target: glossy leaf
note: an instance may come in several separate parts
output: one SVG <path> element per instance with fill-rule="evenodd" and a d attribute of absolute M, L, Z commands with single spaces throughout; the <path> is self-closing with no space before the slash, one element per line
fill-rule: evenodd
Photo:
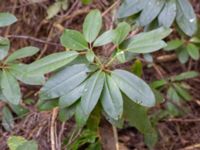
<path fill-rule="evenodd" d="M 186 48 L 182 47 L 184 48 L 180 48 L 177 52 L 177 55 L 179 60 L 182 64 L 186 63 L 189 59 L 189 55 Z"/>
<path fill-rule="evenodd" d="M 173 85 L 177 92 L 181 97 L 187 101 L 189 101 L 193 98 L 192 97 L 189 93 L 188 91 L 183 88 L 178 84 L 173 84 Z"/>
<path fill-rule="evenodd" d="M 167 98 L 171 101 L 172 101 L 178 105 L 182 104 L 181 103 L 180 99 L 181 101 L 181 99 L 177 92 L 176 91 L 174 87 L 170 86 L 168 90 L 167 91 Z"/>
<path fill-rule="evenodd" d="M 7 58 L 5 62 L 7 63 L 10 62 L 14 61 L 14 60 L 22 58 L 31 56 L 35 54 L 39 51 L 39 48 L 34 47 L 30 46 L 26 47 L 25 47 L 18 50 L 13 53 Z"/>
<path fill-rule="evenodd" d="M 183 41 L 179 39 L 177 39 L 167 42 L 167 47 L 164 48 L 165 51 L 169 51 L 174 50 L 180 47 L 184 44 Z"/>
<path fill-rule="evenodd" d="M 112 41 L 115 45 L 120 45 L 122 41 L 123 42 L 124 41 L 131 29 L 130 25 L 128 23 L 124 22 L 120 23 L 119 23 L 117 27 L 113 32 Z"/>
<path fill-rule="evenodd" d="M 176 16 L 176 0 L 167 0 L 165 3 L 164 7 L 160 14 L 158 18 L 159 24 L 159 25 L 167 27 L 170 27 L 174 21 Z"/>
<path fill-rule="evenodd" d="M 86 41 L 84 37 L 80 32 L 73 30 L 66 29 L 63 33 L 61 37 L 61 43 L 65 48 L 75 50 L 81 51 L 79 50 L 84 50 L 88 49 L 87 41 Z"/>
<path fill-rule="evenodd" d="M 169 35 L 170 34 L 172 30 L 171 30 L 167 28 L 161 27 L 161 28 L 148 32 L 139 34 L 132 38 L 131 38 L 126 50 L 131 52 L 138 53 L 148 53 L 153 52 L 167 46 L 166 44 L 162 39 Z"/>
<path fill-rule="evenodd" d="M 150 107 L 154 106 L 155 104 L 155 97 L 151 89 L 150 88 L 144 81 L 133 74 L 132 74 L 129 72 L 122 70 L 119 69 L 117 70 L 112 71 L 111 75 L 114 80 L 122 91 L 133 101 L 143 106 Z"/>
<path fill-rule="evenodd" d="M 189 72 L 184 72 L 178 75 L 177 75 L 171 79 L 175 81 L 180 81 L 188 79 L 194 78 L 200 75 L 199 74 L 199 73 L 195 71 L 187 71 Z"/>
<path fill-rule="evenodd" d="M 113 30 L 109 30 L 105 32 L 96 39 L 93 45 L 95 47 L 96 47 L 100 46 L 105 45 L 112 42 L 113 33 L 114 31 Z"/>
<path fill-rule="evenodd" d="M 93 51 L 94 50 L 88 50 L 86 54 L 86 56 L 87 60 L 91 63 L 94 61 L 95 55 Z"/>
<path fill-rule="evenodd" d="M 84 36 L 87 41 L 88 42 L 90 43 L 94 41 L 98 35 L 101 29 L 102 25 L 102 21 L 101 12 L 98 10 L 92 10 L 86 17 L 83 24 L 83 32 Z"/>
<path fill-rule="evenodd" d="M 45 74 L 53 71 L 59 68 L 64 66 L 74 60 L 78 55 L 78 53 L 74 51 L 70 51 L 66 52 L 62 52 L 51 54 L 45 57 L 30 64 L 27 70 L 26 74 L 33 74 L 31 75 L 40 74 Z"/>
<path fill-rule="evenodd" d="M 85 88 L 83 92 L 83 94 L 81 100 L 81 105 L 83 112 L 85 115 L 86 116 L 91 113 L 94 108 L 96 105 L 100 97 L 103 87 L 104 83 L 105 73 L 104 73 L 100 71 L 99 71 L 95 73 L 87 80 Z"/>
<path fill-rule="evenodd" d="M 67 121 L 68 120 L 75 114 L 76 110 L 76 104 L 73 104 L 72 106 L 65 108 L 59 110 L 59 119 L 63 122 Z"/>
<path fill-rule="evenodd" d="M 48 80 L 44 86 L 42 88 L 40 92 L 40 99 L 43 100 L 56 98 L 61 96 L 65 95 L 76 87 L 85 80 L 88 76 L 88 74 L 89 70 L 87 66 L 83 64 L 78 64 L 80 65 L 75 65 L 68 67 L 67 67 Z"/>
<path fill-rule="evenodd" d="M 144 7 L 139 19 L 139 22 L 141 26 L 145 26 L 152 22 L 158 15 L 163 7 L 165 3 L 165 1 L 163 0 L 148 0 L 147 4 L 144 6 L 146 7 Z"/>
<path fill-rule="evenodd" d="M 2 112 L 2 125 L 7 131 L 11 131 L 14 127 L 14 120 L 13 116 L 8 107 L 4 106 L 6 107 L 3 107 Z"/>
<path fill-rule="evenodd" d="M 47 10 L 47 19 L 50 19 L 57 15 L 59 12 L 59 10 L 60 12 L 62 7 L 62 3 L 63 2 L 59 1 L 57 2 L 56 2 L 49 6 Z"/>
<path fill-rule="evenodd" d="M 123 111 L 123 101 L 122 96 L 120 90 L 117 85 L 114 81 L 110 76 L 106 75 L 106 78 L 102 95 L 101 99 L 101 103 L 105 112 L 112 118 L 116 120 L 117 120 L 122 117 L 121 116 Z"/>
<path fill-rule="evenodd" d="M 190 56 L 191 57 L 193 58 L 191 59 L 198 60 L 200 57 L 200 51 L 199 53 L 200 50 L 197 46 L 191 43 L 189 43 L 186 48 L 188 53 Z"/>
<path fill-rule="evenodd" d="M 75 115 L 75 119 L 78 126 L 79 127 L 83 127 L 86 123 L 90 115 L 91 114 L 85 114 L 81 104 L 81 103 L 80 101 L 77 105 Z"/>
<path fill-rule="evenodd" d="M 7 55 L 10 48 L 10 41 L 6 38 L 0 37 L 0 60 L 3 60 Z"/>
<path fill-rule="evenodd" d="M 2 27 L 10 25 L 17 21 L 17 18 L 13 15 L 9 13 L 5 12 L 7 13 L 0 13 L 0 27 Z"/>
<path fill-rule="evenodd" d="M 78 100 L 82 95 L 83 91 L 85 87 L 85 83 L 82 83 L 82 84 L 72 90 L 64 95 L 61 96 L 59 100 L 59 105 L 61 108 L 68 107 L 70 106 Z"/>
<path fill-rule="evenodd" d="M 167 81 L 163 79 L 159 80 L 157 80 L 151 83 L 151 87 L 155 88 L 156 89 L 157 89 L 167 84 Z"/>
<path fill-rule="evenodd" d="M 38 104 L 37 102 L 37 107 L 39 111 L 51 111 L 53 108 L 58 107 L 58 100 L 56 99 L 51 100 L 47 101 L 39 100 Z"/>
<path fill-rule="evenodd" d="M 195 13 L 192 6 L 188 0 L 177 0 L 177 12 L 176 21 L 179 26 L 183 31 L 183 32 L 189 36 L 191 36 L 195 34 L 197 30 L 197 21 Z"/>
<path fill-rule="evenodd" d="M 145 0 L 125 0 L 120 7 L 118 11 L 118 13 L 117 17 L 119 18 L 123 18 L 128 17 L 141 11 L 144 7 L 147 1 Z"/>
<path fill-rule="evenodd" d="M 127 97 L 124 97 L 124 116 L 127 121 L 133 126 L 137 128 L 140 132 L 145 133 L 151 133 L 152 129 L 151 123 L 147 115 L 147 110 L 143 107 L 135 103 Z"/>
<path fill-rule="evenodd" d="M 150 150 L 153 150 L 154 148 L 154 147 L 158 141 L 159 139 L 157 131 L 154 129 L 154 131 L 153 129 L 151 133 L 148 133 L 144 134 L 144 142 L 148 147 Z"/>
<path fill-rule="evenodd" d="M 20 117 L 23 116 L 29 112 L 30 111 L 26 108 L 20 105 L 13 105 L 11 104 L 9 105 L 12 110 L 15 114 L 18 114 L 16 115 Z"/>
<path fill-rule="evenodd" d="M 44 75 L 38 74 L 31 75 L 33 74 L 28 74 L 24 75 L 24 72 L 26 72 L 26 70 L 28 67 L 28 65 L 22 64 L 13 64 L 11 65 L 10 66 L 10 70 L 9 70 L 12 75 L 16 78 L 22 82 L 26 84 L 33 85 L 43 85 L 45 83 L 45 79 Z"/>
<path fill-rule="evenodd" d="M 20 102 L 21 98 L 21 94 L 19 85 L 17 81 L 12 75 L 12 74 L 6 71 L 3 71 L 1 82 L 1 86 L 3 95 L 4 95 L 9 102 L 10 103 L 16 105 L 18 105 Z"/>

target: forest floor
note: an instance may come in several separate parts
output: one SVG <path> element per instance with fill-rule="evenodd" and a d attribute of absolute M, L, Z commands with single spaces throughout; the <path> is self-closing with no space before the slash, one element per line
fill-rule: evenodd
<path fill-rule="evenodd" d="M 38 47 L 41 49 L 40 53 L 34 57 L 24 59 L 23 63 L 29 63 L 46 55 L 55 52 L 63 50 L 63 48 L 59 43 L 59 38 L 64 28 L 68 28 L 80 30 L 85 16 L 90 10 L 96 8 L 100 9 L 103 14 L 104 12 L 104 27 L 107 29 L 114 25 L 112 13 L 109 11 L 113 3 L 108 0 L 95 0 L 91 5 L 82 5 L 79 0 L 72 0 L 70 1 L 68 10 L 62 13 L 50 20 L 45 20 L 47 7 L 54 1 L 48 0 L 1 0 L 0 5 L 0 12 L 7 11 L 11 12 L 18 17 L 17 23 L 0 31 L 0 35 L 9 37 L 12 44 L 11 52 L 19 48 L 30 45 Z M 190 108 L 190 112 L 182 117 L 170 119 L 162 120 L 157 125 L 158 131 L 160 135 L 159 140 L 156 146 L 155 150 L 200 150 L 200 76 L 198 78 L 187 80 L 187 83 L 192 87 L 190 91 L 193 96 L 193 100 L 184 105 L 185 107 Z M 20 135 L 28 139 L 34 139 L 38 141 L 41 150 L 50 150 L 50 131 L 52 112 L 38 112 L 34 104 L 25 106 L 31 111 L 24 119 L 16 118 L 15 122 L 15 126 L 12 132 L 7 132 L 0 126 L 0 150 L 6 150 L 6 140 L 11 135 Z M 176 58 L 172 60 L 168 60 L 164 62 L 155 62 L 156 67 L 149 68 L 145 66 L 144 69 L 144 78 L 148 82 L 165 77 L 178 74 L 185 71 L 192 70 L 200 71 L 200 61 L 195 61 L 191 60 L 185 65 L 181 64 Z M 118 132 L 120 146 L 120 150 L 147 150 L 147 148 L 143 142 L 143 137 L 134 127 L 128 127 L 123 129 L 119 129 Z M 60 143 L 65 135 L 73 128 L 74 124 L 73 120 L 65 123 L 56 122 L 58 139 Z M 32 98 L 37 100 L 34 95 L 39 89 L 39 86 L 27 86 L 22 84 L 21 89 L 25 95 L 24 98 Z M 199 0 L 193 0 L 193 5 L 199 18 L 200 16 L 200 4 Z M 156 61 L 158 57 L 166 55 L 164 52 L 160 51 L 153 54 Z M 0 103 L 0 110 L 3 104 Z"/>

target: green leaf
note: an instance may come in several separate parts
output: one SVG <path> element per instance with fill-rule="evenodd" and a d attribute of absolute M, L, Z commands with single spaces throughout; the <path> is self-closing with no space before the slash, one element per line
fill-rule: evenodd
<path fill-rule="evenodd" d="M 23 64 L 13 64 L 9 66 L 10 68 L 9 67 L 9 72 L 15 77 L 22 82 L 29 85 L 43 85 L 45 83 L 45 79 L 44 75 L 39 74 L 31 75 L 33 74 L 28 74 L 24 75 L 24 72 L 26 72 L 26 69 L 30 66 Z"/>
<path fill-rule="evenodd" d="M 88 50 L 86 54 L 86 57 L 88 61 L 92 63 L 94 61 L 95 55 L 93 51 L 94 50 Z"/>
<path fill-rule="evenodd" d="M 68 67 L 67 67 L 48 80 L 44 86 L 42 88 L 39 95 L 41 100 L 44 100 L 56 98 L 67 94 L 85 80 L 88 76 L 87 72 L 88 73 L 90 71 L 87 66 L 83 64 L 78 64 L 80 65 L 75 65 Z"/>
<path fill-rule="evenodd" d="M 132 72 L 139 77 L 141 77 L 143 73 L 143 66 L 142 62 L 138 59 L 137 59 L 132 66 L 131 69 Z"/>
<path fill-rule="evenodd" d="M 179 39 L 177 39 L 167 42 L 167 47 L 164 48 L 165 51 L 169 51 L 174 50 L 182 46 L 183 45 L 183 41 Z"/>
<path fill-rule="evenodd" d="M 59 12 L 59 10 L 60 12 L 62 7 L 62 3 L 63 2 L 60 1 L 56 2 L 49 6 L 47 10 L 47 16 L 48 14 L 47 19 L 50 19 L 57 15 Z"/>
<path fill-rule="evenodd" d="M 124 118 L 123 117 L 117 120 L 111 117 L 110 118 L 110 114 L 109 116 L 104 110 L 103 113 L 103 114 L 105 118 L 109 123 L 118 128 L 123 128 L 124 122 Z"/>
<path fill-rule="evenodd" d="M 88 45 L 87 42 L 84 37 L 80 32 L 73 30 L 66 29 L 62 35 L 60 39 L 61 41 L 61 43 L 65 48 L 79 51 L 83 50 L 87 50 L 88 49 Z"/>
<path fill-rule="evenodd" d="M 94 143 L 96 142 L 97 134 L 97 133 L 88 129 L 85 129 L 81 134 L 76 140 L 74 143 L 69 145 L 69 147 L 65 148 L 71 150 L 76 150 L 81 149 L 83 145 L 88 145 L 86 144 Z M 99 150 L 97 149 L 92 149 L 95 150 Z"/>
<path fill-rule="evenodd" d="M 59 110 L 59 119 L 63 122 L 67 121 L 68 120 L 74 115 L 76 111 L 76 106 L 78 105 L 74 104 L 72 106 L 65 108 Z"/>
<path fill-rule="evenodd" d="M 3 60 L 8 54 L 8 52 L 10 48 L 10 41 L 6 38 L 0 37 L 0 60 Z"/>
<path fill-rule="evenodd" d="M 188 53 L 192 58 L 192 59 L 197 60 L 200 58 L 199 49 L 197 46 L 191 43 L 189 43 L 186 48 Z"/>
<path fill-rule="evenodd" d="M 167 84 L 167 81 L 163 79 L 159 80 L 157 80 L 151 83 L 151 87 L 155 89 L 157 89 Z"/>
<path fill-rule="evenodd" d="M 102 21 L 101 12 L 98 10 L 92 10 L 86 17 L 83 24 L 83 32 L 84 36 L 87 41 L 88 42 L 90 43 L 94 41 L 98 35 L 101 29 L 102 25 Z"/>
<path fill-rule="evenodd" d="M 58 107 L 58 100 L 57 99 L 53 99 L 53 100 L 46 101 L 40 100 L 39 101 L 37 104 L 37 107 L 39 111 L 49 111 L 56 107 Z"/>
<path fill-rule="evenodd" d="M 83 4 L 86 4 L 84 5 L 89 4 L 93 1 L 91 0 L 81 0 Z"/>
<path fill-rule="evenodd" d="M 37 145 L 36 141 L 32 140 L 30 141 L 28 141 L 19 146 L 18 146 L 16 150 L 38 150 L 38 143 Z"/>
<path fill-rule="evenodd" d="M 78 55 L 79 54 L 75 51 L 68 51 L 66 52 L 62 52 L 51 54 L 45 57 L 30 64 L 28 68 L 27 69 L 26 74 L 38 75 L 39 74 L 45 74 L 53 71 L 64 66 L 74 60 Z"/>
<path fill-rule="evenodd" d="M 10 103 L 16 105 L 18 105 L 20 102 L 21 98 L 21 94 L 19 85 L 17 81 L 12 75 L 10 72 L 4 71 L 3 72 L 1 80 L 1 86 L 3 95 L 4 95 L 9 102 Z"/>
<path fill-rule="evenodd" d="M 193 98 L 192 97 L 189 93 L 188 91 L 183 88 L 178 84 L 173 84 L 173 85 L 177 92 L 184 100 L 189 101 Z"/>
<path fill-rule="evenodd" d="M 115 45 L 120 45 L 122 41 L 123 42 L 124 41 L 131 29 L 130 25 L 128 23 L 124 22 L 120 23 L 119 23 L 117 27 L 113 32 L 112 41 Z"/>
<path fill-rule="evenodd" d="M 91 114 L 90 115 L 87 121 L 86 127 L 91 130 L 97 132 L 98 132 L 101 120 L 101 116 L 102 108 L 99 102 L 95 107 Z"/>
<path fill-rule="evenodd" d="M 24 137 L 18 136 L 11 136 L 10 138 L 9 136 L 7 143 L 10 150 L 16 150 L 18 146 L 22 145 L 27 141 Z"/>
<path fill-rule="evenodd" d="M 167 28 L 161 27 L 161 28 L 148 32 L 139 34 L 132 38 L 131 38 L 126 50 L 131 52 L 138 53 L 148 53 L 156 51 L 162 48 L 167 46 L 166 44 L 162 39 L 169 35 L 170 34 L 172 30 Z"/>
<path fill-rule="evenodd" d="M 117 60 L 121 63 L 125 63 L 127 61 L 126 56 L 124 51 L 118 51 L 115 56 L 116 56 Z"/>
<path fill-rule="evenodd" d="M 183 31 L 183 32 L 189 36 L 191 36 L 195 34 L 197 30 L 197 21 L 195 13 L 192 6 L 188 0 L 177 0 L 177 12 L 176 21 L 178 25 Z"/>
<path fill-rule="evenodd" d="M 158 15 L 162 9 L 165 3 L 165 1 L 163 0 L 150 0 L 146 3 L 145 7 L 144 7 L 139 19 L 139 22 L 141 26 L 145 26 L 152 22 Z"/>
<path fill-rule="evenodd" d="M 173 77 L 172 76 L 172 81 L 180 81 L 189 79 L 194 78 L 200 75 L 199 74 L 199 73 L 195 71 L 187 71 L 189 72 L 185 72 L 180 74 Z"/>
<path fill-rule="evenodd" d="M 20 105 L 13 105 L 11 104 L 9 105 L 13 112 L 15 112 L 17 115 L 18 116 L 20 117 L 23 116 L 29 112 L 29 110 Z"/>
<path fill-rule="evenodd" d="M 153 150 L 155 146 L 158 141 L 159 137 L 158 138 L 158 134 L 156 130 L 152 130 L 152 131 L 153 132 L 144 134 L 144 142 L 148 147 L 150 150 Z"/>
<path fill-rule="evenodd" d="M 114 31 L 113 30 L 109 30 L 105 32 L 96 39 L 93 45 L 95 47 L 96 47 L 100 46 L 105 45 L 112 42 L 113 34 Z"/>
<path fill-rule="evenodd" d="M 158 90 L 152 88 L 152 90 L 155 96 L 156 101 L 156 105 L 160 105 L 160 104 L 165 102 L 165 100 L 163 94 Z"/>
<path fill-rule="evenodd" d="M 189 55 L 186 48 L 184 47 L 180 48 L 177 52 L 177 54 L 179 61 L 183 64 L 184 64 L 188 61 L 189 57 Z"/>
<path fill-rule="evenodd" d="M 167 27 L 170 27 L 173 23 L 175 19 L 176 15 L 176 0 L 167 0 L 165 3 L 165 5 L 158 18 L 159 24 L 159 25 Z"/>
<path fill-rule="evenodd" d="M 200 43 L 200 38 L 196 37 L 192 37 L 190 40 L 190 42 L 198 44 Z"/>
<path fill-rule="evenodd" d="M 123 18 L 128 17 L 141 11 L 144 7 L 147 1 L 145 0 L 125 0 L 120 7 L 118 11 L 117 16 L 119 18 Z"/>
<path fill-rule="evenodd" d="M 180 97 L 174 88 L 175 87 L 170 86 L 168 90 L 167 91 L 167 97 L 169 100 L 174 102 L 178 105 L 182 104 L 181 103 L 181 100 L 180 102 L 181 98 Z"/>
<path fill-rule="evenodd" d="M 166 107 L 168 114 L 170 114 L 172 117 L 176 117 L 181 115 L 181 111 L 179 110 L 177 106 L 170 102 L 168 102 L 166 103 Z"/>
<path fill-rule="evenodd" d="M 17 59 L 18 59 L 31 56 L 35 54 L 39 51 L 39 48 L 34 47 L 30 46 L 26 47 L 25 47 L 18 50 L 11 54 L 5 61 L 5 63 L 11 62 Z"/>
<path fill-rule="evenodd" d="M 61 96 L 59 100 L 59 105 L 61 108 L 68 107 L 70 106 L 78 100 L 82 95 L 83 91 L 85 87 L 85 82 L 83 83 L 69 92 L 64 95 Z"/>
<path fill-rule="evenodd" d="M 10 25 L 17 21 L 17 18 L 13 15 L 9 13 L 5 12 L 7 13 L 0 13 L 0 27 L 2 27 Z"/>
<path fill-rule="evenodd" d="M 14 120 L 13 116 L 8 107 L 4 106 L 6 107 L 3 107 L 2 112 L 2 125 L 7 131 L 11 131 L 14 127 Z"/>
<path fill-rule="evenodd" d="M 154 106 L 155 104 L 155 98 L 153 93 L 151 89 L 144 81 L 133 74 L 132 74 L 129 72 L 122 70 L 119 69 L 117 70 L 112 71 L 111 75 L 112 77 L 115 81 L 121 90 L 133 101 L 143 106 L 150 107 Z"/>
<path fill-rule="evenodd" d="M 81 105 L 83 112 L 85 115 L 86 116 L 90 114 L 96 105 L 98 101 L 102 91 L 104 83 L 105 75 L 105 73 L 100 71 L 99 71 L 95 73 L 86 81 L 86 85 L 84 90 L 83 93 L 81 100 Z"/>
<path fill-rule="evenodd" d="M 77 105 L 75 115 L 75 119 L 77 124 L 79 128 L 84 126 L 86 123 L 90 115 L 91 114 L 85 114 L 81 104 L 81 103 L 80 101 Z"/>
<path fill-rule="evenodd" d="M 151 133 L 152 129 L 151 123 L 147 115 L 147 110 L 143 107 L 135 103 L 127 97 L 125 95 L 124 100 L 124 116 L 127 121 L 133 126 L 137 128 L 140 132 L 145 133 Z"/>
<path fill-rule="evenodd" d="M 101 99 L 101 103 L 105 112 L 112 118 L 116 120 L 119 120 L 117 119 L 121 118 L 123 110 L 123 101 L 122 96 L 120 90 L 117 85 L 114 81 L 110 76 L 106 75 L 106 78 L 102 95 Z"/>

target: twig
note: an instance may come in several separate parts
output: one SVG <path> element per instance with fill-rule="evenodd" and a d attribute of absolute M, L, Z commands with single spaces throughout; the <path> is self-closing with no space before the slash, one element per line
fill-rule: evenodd
<path fill-rule="evenodd" d="M 102 16 L 104 16 L 116 6 L 117 6 L 120 1 L 121 0 L 118 0 L 107 9 L 102 13 Z"/>
<path fill-rule="evenodd" d="M 65 129 L 65 122 L 63 122 L 61 126 L 61 129 L 58 136 L 58 149 L 62 150 L 61 149 L 61 145 L 62 139 L 62 135 Z"/>
<path fill-rule="evenodd" d="M 57 107 L 53 109 L 51 121 L 50 133 L 51 139 L 51 150 L 56 150 L 56 145 L 55 136 L 56 136 L 54 128 L 55 128 L 54 124 L 55 126 L 55 122 L 58 112 L 58 107 Z"/>
<path fill-rule="evenodd" d="M 200 143 L 196 144 L 193 145 L 189 146 L 188 146 L 184 148 L 179 149 L 181 150 L 193 150 L 197 148 L 200 148 Z"/>
<path fill-rule="evenodd" d="M 158 65 L 154 63 L 153 62 L 153 67 L 158 74 L 161 79 L 165 78 L 164 77 Z"/>
<path fill-rule="evenodd" d="M 172 122 L 182 122 L 189 123 L 196 122 L 200 122 L 200 118 L 188 119 L 182 119 L 176 118 L 172 118 L 165 121 Z"/>
<path fill-rule="evenodd" d="M 12 10 L 12 14 L 15 14 L 15 12 L 17 4 L 17 0 L 15 0 L 14 3 Z M 11 26 L 8 26 L 5 32 L 5 36 L 9 34 Z"/>
<path fill-rule="evenodd" d="M 49 44 L 50 45 L 62 47 L 62 45 L 60 44 L 47 41 L 43 40 L 33 37 L 25 35 L 8 35 L 5 37 L 10 38 L 17 38 L 31 40 L 41 43 L 45 44 Z"/>
<path fill-rule="evenodd" d="M 49 44 L 45 43 L 43 50 L 42 50 L 36 59 L 37 60 L 41 58 L 44 54 L 46 51 L 48 47 L 48 45 Z M 50 42 L 50 40 L 53 30 L 53 28 L 51 28 L 47 38 L 47 42 Z"/>
<path fill-rule="evenodd" d="M 156 61 L 161 63 L 162 62 L 168 62 L 176 60 L 177 58 L 176 54 L 170 54 L 166 55 L 158 56 L 156 59 Z"/>
<path fill-rule="evenodd" d="M 113 131 L 115 143 L 116 147 L 115 145 L 116 149 L 117 150 L 119 150 L 119 148 L 118 135 L 117 130 L 115 126 L 111 126 L 113 127 Z"/>

